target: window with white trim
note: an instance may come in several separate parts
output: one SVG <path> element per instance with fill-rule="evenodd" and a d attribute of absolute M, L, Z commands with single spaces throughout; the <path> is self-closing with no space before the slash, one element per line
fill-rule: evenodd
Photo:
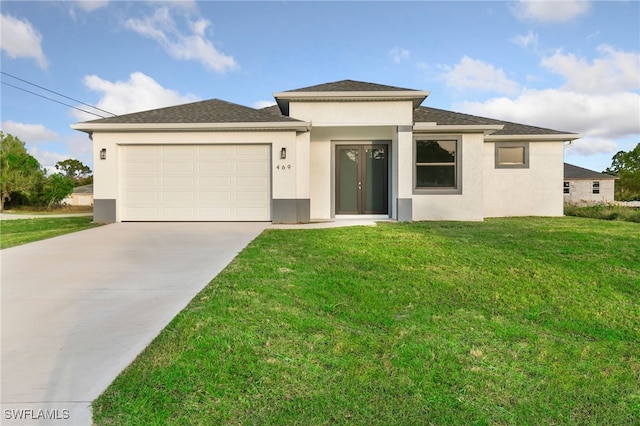
<path fill-rule="evenodd" d="M 417 192 L 437 192 L 458 193 L 461 187 L 460 182 L 461 176 L 460 163 L 460 138 L 455 138 L 417 137 L 414 142 L 414 157 L 415 161 L 414 178 L 414 187 Z"/>
<path fill-rule="evenodd" d="M 595 194 L 600 194 L 600 182 L 598 181 L 593 181 L 592 184 L 592 193 Z"/>
<path fill-rule="evenodd" d="M 495 168 L 529 168 L 529 142 L 495 142 Z"/>
<path fill-rule="evenodd" d="M 564 194 L 570 194 L 570 182 L 566 181 L 565 180 L 563 191 L 564 189 Z"/>

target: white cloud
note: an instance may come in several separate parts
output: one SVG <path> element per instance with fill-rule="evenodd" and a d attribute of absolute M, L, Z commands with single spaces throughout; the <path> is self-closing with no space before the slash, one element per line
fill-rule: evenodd
<path fill-rule="evenodd" d="M 517 35 L 510 40 L 517 45 L 523 48 L 533 47 L 535 49 L 538 45 L 538 34 L 532 31 L 528 31 L 527 35 Z"/>
<path fill-rule="evenodd" d="M 45 142 L 55 140 L 58 136 L 55 132 L 47 128 L 41 124 L 28 124 L 16 122 L 9 120 L 2 122 L 2 131 L 5 133 L 11 134 L 17 137 L 26 143 Z"/>
<path fill-rule="evenodd" d="M 118 115 L 191 102 L 199 100 L 195 95 L 181 95 L 176 91 L 164 88 L 152 78 L 140 72 L 133 72 L 130 76 L 128 81 L 121 81 L 111 82 L 94 75 L 86 76 L 83 83 L 92 90 L 102 93 L 102 97 L 95 106 Z M 79 121 L 91 120 L 97 118 L 73 109 L 72 113 Z"/>
<path fill-rule="evenodd" d="M 55 165 L 57 162 L 65 160 L 71 158 L 68 154 L 63 154 L 55 152 L 44 150 L 36 146 L 30 146 L 27 150 L 29 154 L 36 158 L 42 167 L 46 168 L 48 173 L 55 171 Z"/>
<path fill-rule="evenodd" d="M 513 14 L 520 19 L 548 23 L 558 23 L 570 21 L 582 15 L 589 13 L 591 6 L 591 2 L 584 0 L 520 0 L 509 5 Z"/>
<path fill-rule="evenodd" d="M 607 93 L 640 89 L 640 53 L 621 51 L 607 45 L 600 45 L 597 49 L 601 57 L 593 59 L 590 64 L 586 59 L 577 57 L 573 54 L 565 54 L 557 51 L 554 55 L 542 59 L 541 64 L 546 68 L 566 78 L 565 89 L 584 93 Z"/>
<path fill-rule="evenodd" d="M 0 37 L 1 49 L 5 51 L 9 57 L 14 58 L 22 57 L 35 59 L 40 68 L 46 69 L 48 66 L 48 61 L 41 47 L 42 36 L 27 20 L 23 20 L 7 15 L 2 14 L 0 17 L 0 24 L 1 32 Z"/>
<path fill-rule="evenodd" d="M 253 107 L 257 109 L 260 109 L 276 105 L 276 102 L 272 100 L 260 100 L 253 103 Z"/>
<path fill-rule="evenodd" d="M 409 51 L 403 48 L 397 47 L 395 47 L 389 51 L 389 55 L 393 61 L 397 64 L 404 60 L 409 59 L 410 55 Z"/>
<path fill-rule="evenodd" d="M 80 8 L 87 12 L 91 12 L 100 8 L 104 7 L 108 4 L 108 0 L 79 0 L 75 2 Z"/>
<path fill-rule="evenodd" d="M 487 63 L 464 56 L 459 63 L 455 65 L 452 70 L 450 67 L 443 67 L 446 71 L 443 76 L 447 86 L 460 90 L 470 89 L 484 91 L 495 92 L 505 94 L 514 94 L 518 91 L 519 87 L 518 83 L 507 78 L 503 70 Z"/>
<path fill-rule="evenodd" d="M 576 154 L 584 156 L 590 156 L 596 154 L 612 154 L 618 151 L 618 144 L 614 140 L 603 138 L 592 138 L 589 137 L 573 141 L 566 151 L 567 155 Z"/>
<path fill-rule="evenodd" d="M 211 70 L 221 73 L 237 68 L 237 64 L 234 58 L 219 51 L 206 36 L 206 31 L 211 23 L 205 19 L 191 20 L 187 17 L 190 34 L 180 29 L 171 15 L 170 9 L 165 6 L 156 10 L 153 16 L 148 16 L 141 19 L 129 19 L 125 22 L 127 28 L 139 34 L 152 39 L 159 43 L 171 57 L 180 60 L 198 60 Z"/>
<path fill-rule="evenodd" d="M 640 134 L 640 94 L 628 92 L 603 95 L 585 94 L 554 89 L 544 90 L 524 90 L 515 100 L 504 97 L 490 99 L 485 102 L 463 102 L 456 106 L 459 110 L 473 114 L 565 131 L 581 133 L 590 138 L 607 139 L 614 139 L 630 135 Z"/>

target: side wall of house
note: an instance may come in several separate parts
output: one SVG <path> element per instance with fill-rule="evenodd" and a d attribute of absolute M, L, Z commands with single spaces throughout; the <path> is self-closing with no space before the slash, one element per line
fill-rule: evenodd
<path fill-rule="evenodd" d="M 564 194 L 564 202 L 579 204 L 600 203 L 605 203 L 614 201 L 614 184 L 615 180 L 611 179 L 600 180 L 596 179 L 565 179 L 565 182 L 569 181 L 569 194 Z M 593 182 L 599 182 L 599 194 L 593 194 Z"/>
<path fill-rule="evenodd" d="M 529 165 L 525 168 L 496 168 L 495 142 L 486 142 L 484 146 L 484 217 L 533 216 L 563 216 L 563 177 L 564 171 L 563 158 L 563 142 L 531 142 L 529 144 Z"/>

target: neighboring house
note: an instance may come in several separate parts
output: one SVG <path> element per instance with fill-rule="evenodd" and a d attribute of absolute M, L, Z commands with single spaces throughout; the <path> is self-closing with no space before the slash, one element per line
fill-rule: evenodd
<path fill-rule="evenodd" d="M 71 195 L 62 200 L 62 203 L 72 206 L 92 206 L 94 197 L 93 192 L 93 184 L 88 184 L 90 185 L 85 185 L 74 188 Z"/>
<path fill-rule="evenodd" d="M 560 184 L 563 178 L 563 145 L 581 135 L 420 106 L 430 92 L 348 80 L 274 93 L 277 105 L 259 110 L 215 99 L 74 124 L 73 128 L 90 134 L 94 145 L 94 220 L 102 222 L 137 221 L 271 221 L 275 223 L 301 223 L 345 217 L 391 218 L 400 221 L 437 220 L 482 220 L 486 217 L 511 216 L 562 216 L 563 206 Z"/>
<path fill-rule="evenodd" d="M 575 204 L 586 204 L 614 202 L 614 183 L 617 177 L 607 174 L 594 171 L 566 163 L 564 165 L 564 185 L 563 190 L 565 202 Z"/>

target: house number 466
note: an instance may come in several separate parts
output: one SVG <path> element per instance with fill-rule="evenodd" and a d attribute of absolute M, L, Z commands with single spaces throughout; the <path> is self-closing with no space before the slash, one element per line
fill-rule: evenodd
<path fill-rule="evenodd" d="M 292 168 L 291 164 L 287 164 L 289 165 L 278 165 L 277 164 L 276 169 L 284 171 L 289 170 Z"/>

